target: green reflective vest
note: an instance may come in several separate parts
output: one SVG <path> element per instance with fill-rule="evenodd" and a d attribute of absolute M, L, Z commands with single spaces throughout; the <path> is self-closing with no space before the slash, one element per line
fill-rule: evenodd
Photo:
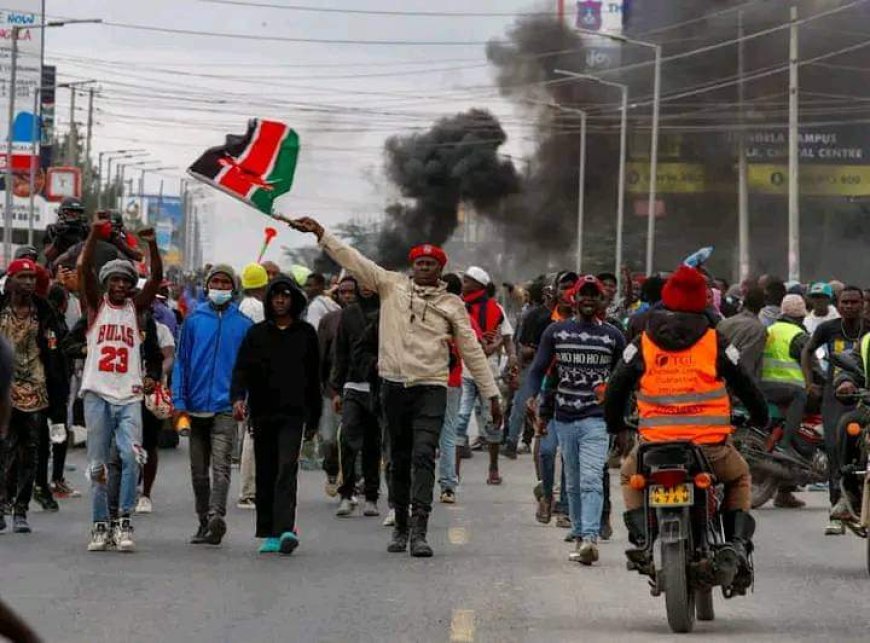
<path fill-rule="evenodd" d="M 865 386 L 870 385 L 870 334 L 866 334 L 861 340 L 860 347 L 860 354 L 862 365 L 864 370 Z"/>
<path fill-rule="evenodd" d="M 777 321 L 767 329 L 768 334 L 763 356 L 761 378 L 762 382 L 786 384 L 804 388 L 805 382 L 800 363 L 790 355 L 790 349 L 793 339 L 805 331 L 798 325 L 785 322 Z"/>

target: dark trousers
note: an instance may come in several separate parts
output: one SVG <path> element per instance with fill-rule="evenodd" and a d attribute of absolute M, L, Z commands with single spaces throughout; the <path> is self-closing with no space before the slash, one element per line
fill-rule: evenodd
<path fill-rule="evenodd" d="M 297 482 L 299 459 L 303 438 L 303 419 L 299 417 L 279 417 L 252 421 L 254 431 L 256 527 L 256 538 L 278 537 L 285 532 L 293 532 L 296 526 Z"/>
<path fill-rule="evenodd" d="M 49 435 L 48 426 L 43 415 L 39 424 L 37 438 L 37 458 L 34 485 L 48 492 L 48 476 L 49 460 L 51 453 L 51 445 Z"/>
<path fill-rule="evenodd" d="M 768 401 L 782 407 L 786 407 L 785 418 L 783 426 L 784 435 L 780 445 L 788 448 L 797 435 L 804 416 L 807 400 L 807 392 L 802 387 L 785 384 L 775 383 L 762 383 L 761 388 Z"/>
<path fill-rule="evenodd" d="M 64 479 L 66 457 L 69 443 L 73 439 L 71 431 L 67 430 L 67 440 L 61 443 L 51 445 L 52 459 L 52 470 L 51 481 L 58 482 Z"/>
<path fill-rule="evenodd" d="M 438 445 L 446 407 L 446 388 L 437 386 L 418 386 L 406 387 L 401 384 L 383 381 L 382 401 L 386 423 L 390 438 L 391 468 L 393 502 L 397 512 L 406 511 L 410 505 L 413 511 L 427 514 L 431 511 L 435 478 L 435 456 Z"/>
<path fill-rule="evenodd" d="M 362 469 L 365 485 L 365 499 L 376 503 L 379 495 L 381 446 L 380 425 L 372 403 L 372 394 L 348 389 L 343 394 L 342 421 L 339 436 L 342 483 L 338 491 L 342 498 L 349 498 L 355 493 L 357 454 L 362 453 Z"/>
<path fill-rule="evenodd" d="M 230 484 L 232 448 L 236 431 L 236 422 L 231 415 L 222 413 L 211 417 L 191 417 L 191 432 L 189 438 L 189 453 L 196 512 L 201 520 L 210 515 L 225 516 L 227 499 Z"/>
<path fill-rule="evenodd" d="M 8 507 L 16 515 L 26 515 L 32 495 L 38 457 L 39 432 L 41 427 L 45 428 L 44 415 L 40 412 L 23 412 L 13 408 L 6 438 L 0 442 L 0 511 L 6 512 Z"/>
<path fill-rule="evenodd" d="M 838 446 L 837 434 L 840 418 L 850 409 L 838 401 L 834 394 L 833 386 L 826 383 L 823 393 L 821 409 L 824 429 L 824 444 L 829 463 L 829 498 L 832 507 L 839 501 L 841 495 L 840 482 L 841 475 L 840 470 L 840 456 Z"/>
<path fill-rule="evenodd" d="M 611 511 L 610 484 L 609 466 L 609 462 L 605 462 L 603 477 L 603 496 L 602 519 L 602 524 L 610 519 Z"/>

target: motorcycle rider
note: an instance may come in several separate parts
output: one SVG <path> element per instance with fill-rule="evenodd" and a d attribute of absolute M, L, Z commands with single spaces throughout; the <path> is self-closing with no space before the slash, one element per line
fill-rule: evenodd
<path fill-rule="evenodd" d="M 850 397 L 857 393 L 859 388 L 868 388 L 868 375 L 870 371 L 870 334 L 866 334 L 861 340 L 859 348 L 852 352 L 857 358 L 859 373 L 843 369 L 835 379 L 834 385 L 837 398 L 846 405 L 855 402 Z M 852 436 L 846 430 L 850 423 L 856 421 L 863 425 L 867 424 L 870 420 L 863 411 L 858 410 L 844 413 L 837 427 L 837 442 L 839 446 L 839 463 L 844 466 L 857 462 L 860 455 L 859 444 L 860 436 Z M 854 476 L 844 475 L 842 478 L 843 488 L 847 493 L 841 495 L 837 502 L 831 510 L 831 519 L 847 522 L 857 521 L 860 511 L 861 487 L 864 479 Z"/>
<path fill-rule="evenodd" d="M 699 270 L 682 265 L 668 280 L 662 291 L 662 308 L 651 312 L 645 331 L 627 347 L 608 384 L 604 411 L 609 433 L 619 433 L 625 429 L 625 411 L 631 395 L 637 388 L 638 430 L 642 442 L 662 442 L 689 440 L 701 446 L 717 479 L 725 483 L 724 520 L 726 537 L 738 555 L 738 572 L 732 588 L 742 595 L 753 580 L 748 556 L 751 552 L 755 521 L 749 513 L 751 502 L 751 481 L 748 465 L 729 439 L 732 430 L 729 389 L 745 404 L 753 420 L 763 427 L 768 423 L 768 413 L 764 396 L 740 363 L 740 353 L 717 332 L 704 312 L 707 304 L 707 282 Z M 643 492 L 629 487 L 629 477 L 637 472 L 636 448 L 625 460 L 621 472 L 621 482 L 626 510 L 624 517 L 630 540 L 638 549 L 626 551 L 630 561 L 647 565 L 646 538 L 646 518 Z"/>
<path fill-rule="evenodd" d="M 803 458 L 791 445 L 798 433 L 807 402 L 806 384 L 801 365 L 802 352 L 809 340 L 809 336 L 802 324 L 807 312 L 805 301 L 800 295 L 791 294 L 782 299 L 780 318 L 767 329 L 767 339 L 762 359 L 761 388 L 768 401 L 785 409 L 784 434 L 779 445 L 787 454 L 798 459 Z M 795 497 L 790 491 L 780 490 L 775 501 L 776 506 L 792 508 L 804 507 L 805 503 Z"/>

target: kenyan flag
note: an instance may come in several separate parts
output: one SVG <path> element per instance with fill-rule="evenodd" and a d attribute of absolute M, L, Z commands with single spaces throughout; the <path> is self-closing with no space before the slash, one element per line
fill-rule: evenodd
<path fill-rule="evenodd" d="M 244 136 L 228 134 L 224 145 L 209 149 L 189 167 L 188 174 L 215 187 L 269 215 L 273 215 L 273 202 L 291 189 L 299 151 L 299 138 L 296 132 L 281 122 L 256 119 L 252 119 Z"/>

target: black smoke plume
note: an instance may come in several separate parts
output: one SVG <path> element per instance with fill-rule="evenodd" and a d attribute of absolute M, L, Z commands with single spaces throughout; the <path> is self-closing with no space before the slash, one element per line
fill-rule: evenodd
<path fill-rule="evenodd" d="M 409 247 L 421 243 L 445 244 L 458 225 L 458 210 L 461 202 L 468 202 L 482 215 L 489 216 L 506 196 L 517 191 L 520 183 L 512 161 L 499 156 L 498 150 L 507 137 L 498 120 L 486 110 L 473 109 L 437 121 L 427 132 L 393 136 L 385 144 L 385 169 L 387 177 L 398 187 L 402 196 L 411 202 L 391 204 L 387 209 L 387 220 L 378 245 L 380 259 L 387 266 L 394 267 L 404 265 Z"/>

